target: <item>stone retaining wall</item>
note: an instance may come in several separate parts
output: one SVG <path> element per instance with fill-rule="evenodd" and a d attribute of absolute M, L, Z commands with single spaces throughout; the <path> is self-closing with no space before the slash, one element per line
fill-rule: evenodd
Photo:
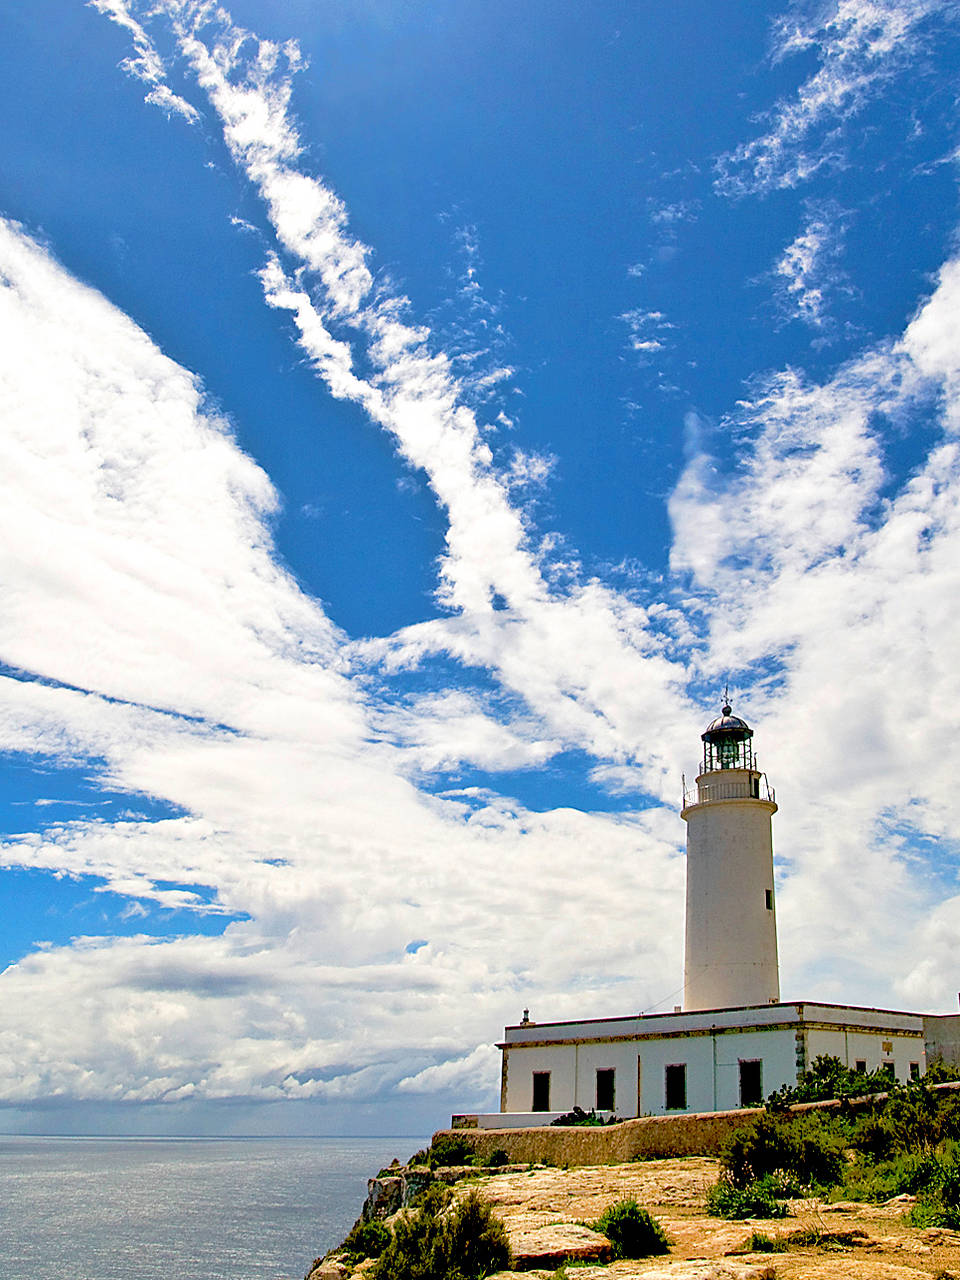
<path fill-rule="evenodd" d="M 550 1126 L 509 1129 L 486 1129 L 459 1127 L 437 1131 L 433 1138 L 464 1139 L 484 1161 L 497 1149 L 503 1149 L 510 1163 L 536 1163 L 577 1166 L 615 1164 L 639 1158 L 718 1154 L 725 1138 L 760 1113 L 758 1108 L 729 1111 L 635 1118 L 603 1127 L 572 1127 Z M 886 1093 L 868 1097 L 797 1104 L 789 1109 L 798 1112 L 843 1107 L 856 1110 L 886 1098 Z M 933 1092 L 960 1090 L 960 1081 L 930 1086 Z"/>
<path fill-rule="evenodd" d="M 484 1161 L 497 1149 L 504 1150 L 510 1163 L 542 1163 L 556 1165 L 597 1165 L 622 1163 L 637 1158 L 716 1154 L 727 1136 L 758 1112 L 752 1109 L 723 1112 L 637 1118 L 603 1127 L 572 1127 L 550 1126 L 515 1129 L 454 1129 L 437 1131 L 433 1139 L 452 1138 L 466 1141 Z"/>

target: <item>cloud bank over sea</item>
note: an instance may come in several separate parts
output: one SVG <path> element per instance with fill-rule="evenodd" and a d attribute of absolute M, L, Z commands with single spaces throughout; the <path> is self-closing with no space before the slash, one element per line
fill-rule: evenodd
<path fill-rule="evenodd" d="M 448 177 L 512 89 L 474 75 L 483 111 L 447 97 L 424 173 L 402 170 L 405 205 L 370 195 L 372 163 L 349 168 L 350 103 L 383 133 L 411 88 L 392 79 L 381 94 L 360 75 L 361 54 L 383 58 L 406 33 L 372 18 L 281 20 L 253 1 L 235 16 L 204 2 L 97 0 L 80 15 L 91 58 L 110 56 L 128 127 L 153 140 L 155 173 L 105 164 L 101 187 L 131 193 L 130 226 L 110 242 L 88 171 L 74 241 L 53 218 L 65 197 L 49 177 L 20 202 L 7 193 L 0 222 L 1 566 L 0 740 L 11 769 L 1 863 L 17 925 L 1 978 L 0 1125 L 218 1131 L 418 1131 L 455 1109 L 496 1108 L 503 1022 L 629 1013 L 679 1004 L 683 866 L 679 792 L 698 764 L 699 735 L 728 683 L 782 806 L 775 825 L 783 994 L 894 1007 L 953 1008 L 960 923 L 953 763 L 960 635 L 960 266 L 956 236 L 956 113 L 945 86 L 957 35 L 955 6 L 931 1 L 769 6 L 723 75 L 730 116 L 642 144 L 668 97 L 668 78 L 622 109 L 599 96 L 609 188 L 573 181 L 593 222 L 500 201 L 500 236 L 472 217 L 486 170 Z M 536 10 L 546 30 L 545 119 L 529 118 L 531 152 L 557 132 L 551 111 L 590 135 L 580 109 L 601 93 L 547 74 L 575 45 L 561 18 Z M 389 238 L 394 222 L 451 249 L 434 294 Z M 520 40 L 498 5 L 470 34 L 495 70 L 490 40 Z M 643 33 L 619 30 L 601 5 L 598 67 Z M 171 280 L 129 248 L 137 234 L 184 268 Z M 154 180 L 170 201 L 161 220 L 135 203 Z M 615 387 L 616 420 L 599 426 L 588 407 Z M 569 225 L 580 227 L 582 262 L 562 253 Z M 209 324 L 219 294 L 236 332 Z M 614 163 L 629 142 L 645 163 Z"/>

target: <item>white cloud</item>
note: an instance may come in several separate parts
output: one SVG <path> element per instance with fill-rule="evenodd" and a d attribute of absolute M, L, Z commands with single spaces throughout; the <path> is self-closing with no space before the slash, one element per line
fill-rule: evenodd
<path fill-rule="evenodd" d="M 635 308 L 620 315 L 619 319 L 627 325 L 629 337 L 628 342 L 630 349 L 643 357 L 664 350 L 668 344 L 667 333 L 676 328 L 661 311 Z"/>
<path fill-rule="evenodd" d="M 695 454 L 672 499 L 675 568 L 691 574 L 706 598 L 710 638 L 704 657 L 707 670 L 753 672 L 751 708 L 763 726 L 762 756 L 774 782 L 791 780 L 776 830 L 789 876 L 780 914 L 788 972 L 817 970 L 817 956 L 831 955 L 830 994 L 850 1000 L 883 970 L 892 989 L 914 966 L 930 901 L 955 882 L 953 833 L 960 819 L 951 778 L 952 711 L 960 692 L 954 654 L 960 639 L 960 622 L 953 604 L 960 589 L 960 454 L 955 437 L 958 407 L 956 321 L 960 269 L 951 261 L 900 341 L 881 344 L 852 360 L 821 386 L 790 371 L 769 379 L 729 426 L 750 433 L 736 474 L 724 478 L 703 454 Z M 903 430 L 940 432 L 924 461 L 891 496 L 885 449 Z M 921 1003 L 938 1000 L 951 981 L 947 953 L 925 958 L 931 993 Z M 840 916 L 828 904 L 842 899 L 846 905 Z"/>
<path fill-rule="evenodd" d="M 207 8 L 179 5 L 171 7 L 181 46 L 222 123 L 232 155 L 263 196 L 280 245 L 302 263 L 297 273 L 286 272 L 278 256 L 272 256 L 261 274 L 268 304 L 291 313 L 303 347 L 333 396 L 354 400 L 393 437 L 404 460 L 424 472 L 448 520 L 446 551 L 441 561 L 438 595 L 444 605 L 470 621 L 420 627 L 395 639 L 401 654 L 441 652 L 497 672 L 505 685 L 529 699 L 530 685 L 544 689 L 534 697 L 533 711 L 548 715 L 548 732 L 570 734 L 595 746 L 595 733 L 626 755 L 636 746 L 629 728 L 611 731 L 600 708 L 587 709 L 581 691 L 594 682 L 598 692 L 616 681 L 636 687 L 638 698 L 659 698 L 683 676 L 670 667 L 660 625 L 652 629 L 644 612 L 592 582 L 563 597 L 550 594 L 522 513 L 510 500 L 510 475 L 498 474 L 473 412 L 463 401 L 448 355 L 432 349 L 429 331 L 406 321 L 407 300 L 384 292 L 373 296 L 367 248 L 350 235 L 344 204 L 319 180 L 293 168 L 302 148 L 288 109 L 291 92 L 290 72 L 300 63 L 295 49 L 252 38 L 219 10 L 213 39 L 202 41 Z M 504 600 L 510 612 L 510 632 L 492 616 L 494 597 Z M 357 375 L 354 344 L 375 369 L 371 377 Z M 386 653 L 386 644 L 371 643 L 354 651 L 374 658 Z M 519 647 L 513 637 L 522 629 L 525 638 Z"/>
<path fill-rule="evenodd" d="M 511 488 L 538 488 L 544 486 L 554 471 L 558 461 L 555 456 L 515 449 L 511 452 L 509 466 L 504 475 L 505 483 Z"/>
<path fill-rule="evenodd" d="M 778 61 L 800 51 L 815 50 L 820 64 L 818 70 L 800 85 L 794 99 L 780 101 L 767 117 L 768 129 L 756 138 L 719 157 L 715 187 L 723 194 L 737 196 L 799 186 L 823 168 L 845 164 L 844 128 L 888 82 L 906 68 L 916 74 L 915 57 L 923 39 L 923 24 L 933 13 L 951 14 L 954 6 L 947 0 L 832 0 L 809 15 L 798 5 L 775 24 L 773 58 Z"/>
<path fill-rule="evenodd" d="M 491 1093 L 491 1082 L 496 1080 L 499 1068 L 500 1053 L 495 1044 L 482 1044 L 464 1057 L 439 1063 L 423 1069 L 415 1075 L 406 1077 L 398 1082 L 397 1088 L 400 1093 L 432 1093 L 455 1090 L 463 1097 L 484 1089 Z"/>
<path fill-rule="evenodd" d="M 681 200 L 658 205 L 653 205 L 650 210 L 649 217 L 652 223 L 659 225 L 672 227 L 677 223 L 696 220 L 700 207 L 700 202 L 696 200 Z"/>
<path fill-rule="evenodd" d="M 100 296 L 76 283 L 13 225 L 1 226 L 2 392 L 10 410 L 0 469 L 4 661 L 38 679 L 0 678 L 0 741 L 5 748 L 85 763 L 112 786 L 164 800 L 180 815 L 162 821 L 72 822 L 6 842 L 8 863 L 97 878 L 147 912 L 176 906 L 240 916 L 219 938 L 92 938 L 36 951 L 5 972 L 0 1097 L 9 1103 L 53 1096 L 137 1100 L 219 1097 L 348 1099 L 482 1082 L 491 1032 L 526 1004 L 560 1017 L 662 1004 L 678 977 L 682 867 L 675 792 L 701 715 L 687 689 L 738 672 L 754 687 L 745 712 L 760 721 L 760 750 L 784 803 L 778 819 L 786 989 L 874 1001 L 899 984 L 946 990 L 949 956 L 921 971 L 914 954 L 927 938 L 950 938 L 952 912 L 922 933 L 933 891 L 911 868 L 910 828 L 941 839 L 958 826 L 952 778 L 960 464 L 956 446 L 960 270 L 951 262 L 903 337 L 865 352 L 820 386 L 791 369 L 769 376 L 726 425 L 749 438 L 741 470 L 725 478 L 696 442 L 671 504 L 676 575 L 690 587 L 646 608 L 562 560 L 555 541 L 535 542 L 444 354 L 390 290 L 373 291 L 368 249 L 351 235 L 343 202 L 306 172 L 288 107 L 297 49 L 249 39 L 222 14 L 208 45 L 197 5 L 166 6 L 238 163 L 263 196 L 278 241 L 261 274 L 267 303 L 287 313 L 329 394 L 356 402 L 391 435 L 404 462 L 422 470 L 450 521 L 440 591 L 450 614 L 389 636 L 349 642 L 276 562 L 266 525 L 277 495 L 203 400 L 201 387 Z M 474 763 L 491 772 L 539 763 L 572 746 L 589 753 L 595 781 L 664 798 L 639 814 L 537 813 L 476 787 L 435 797 L 414 785 L 425 771 Z M 445 691 L 407 700 L 392 691 L 392 676 L 438 655 L 496 677 L 503 700 Z M 943 432 L 916 474 L 892 492 L 885 464 L 884 416 Z M 637 311 L 639 341 L 662 341 L 663 315 Z M 86 1010 L 65 1028 L 63 1007 Z"/>
<path fill-rule="evenodd" d="M 276 562 L 265 523 L 277 500 L 263 472 L 237 448 L 225 423 L 205 408 L 201 387 L 98 294 L 76 282 L 16 226 L 0 225 L 0 313 L 5 334 L 0 382 L 8 411 L 3 442 L 3 659 L 25 674 L 0 677 L 0 741 L 5 749 L 84 765 L 109 787 L 166 801 L 182 815 L 161 820 L 75 821 L 7 839 L 2 863 L 97 880 L 147 914 L 174 909 L 240 916 L 220 938 L 90 939 L 34 951 L 3 975 L 7 1017 L 0 1032 L 0 1097 L 9 1104 L 50 1096 L 134 1101 L 243 1096 L 260 1099 L 357 1097 L 391 1091 L 427 1045 L 451 1058 L 470 1054 L 521 1003 L 539 999 L 562 1012 L 574 992 L 614 1011 L 628 975 L 631 1000 L 659 997 L 660 974 L 676 967 L 677 936 L 638 936 L 629 902 L 639 897 L 659 916 L 678 912 L 679 870 L 675 844 L 654 815 L 533 814 L 506 800 L 421 794 L 406 778 L 464 761 L 493 770 L 539 764 L 568 739 L 599 732 L 624 652 L 621 628 L 643 630 L 643 616 L 594 585 L 575 601 L 542 601 L 556 619 L 487 611 L 462 634 L 471 662 L 515 653 L 517 683 L 544 653 L 552 659 L 524 712 L 446 692 L 403 703 L 352 681 L 346 641 Z M 580 910 L 606 913 L 605 935 L 569 950 Z M 582 884 L 585 853 L 600 866 L 609 858 L 623 897 L 611 907 L 606 874 Z M 584 674 L 581 652 L 603 634 L 608 667 Z M 523 901 L 527 928 L 505 939 L 501 922 Z M 451 633 L 420 638 L 424 649 L 458 645 L 455 617 Z M 636 653 L 637 674 L 661 678 L 655 651 L 649 663 Z M 88 1015 L 64 1029 L 63 1008 L 83 1006 Z M 403 636 L 383 649 L 390 665 L 410 642 Z M 635 732 L 625 723 L 602 730 L 611 742 Z M 556 706 L 557 665 L 571 692 Z M 408 955 L 411 938 L 431 942 Z"/>
<path fill-rule="evenodd" d="M 835 205 L 809 207 L 805 227 L 785 249 L 774 266 L 774 279 L 779 303 L 784 314 L 797 319 L 822 332 L 830 327 L 829 303 L 831 296 L 843 284 L 844 276 L 838 264 L 849 217 Z"/>
<path fill-rule="evenodd" d="M 144 101 L 161 108 L 167 115 L 178 115 L 190 123 L 198 123 L 201 117 L 195 107 L 179 95 L 175 94 L 166 82 L 166 69 L 161 56 L 142 25 L 132 17 L 124 0 L 88 0 L 88 4 L 130 34 L 135 48 L 135 55 L 124 60 L 121 65 L 126 72 L 150 87 Z"/>

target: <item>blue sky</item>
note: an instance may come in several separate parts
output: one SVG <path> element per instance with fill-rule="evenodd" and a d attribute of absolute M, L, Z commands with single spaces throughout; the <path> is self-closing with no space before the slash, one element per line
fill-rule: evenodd
<path fill-rule="evenodd" d="M 679 787 L 696 772 L 701 732 L 728 681 L 781 802 L 775 832 L 783 994 L 929 1010 L 955 1007 L 960 930 L 955 753 L 960 555 L 960 258 L 957 253 L 958 6 L 945 0 L 847 0 L 822 4 L 543 4 L 237 3 L 229 11 L 184 0 L 41 0 L 0 17 L 8 71 L 0 87 L 0 393 L 4 407 L 0 733 L 2 737 L 0 1128 L 47 1131 L 422 1132 L 454 1109 L 496 1107 L 498 1032 L 527 1006 L 540 1020 L 671 1007 L 679 1000 L 683 874 Z"/>

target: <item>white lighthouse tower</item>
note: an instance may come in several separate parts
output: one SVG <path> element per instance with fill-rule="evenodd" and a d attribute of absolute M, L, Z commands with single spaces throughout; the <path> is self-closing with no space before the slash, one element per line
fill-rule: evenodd
<path fill-rule="evenodd" d="M 681 815 L 687 826 L 685 1009 L 597 1018 L 588 1008 L 579 1019 L 557 1022 L 532 1020 L 525 1008 L 522 1021 L 503 1030 L 500 1113 L 454 1117 L 454 1127 L 537 1132 L 540 1125 L 565 1125 L 570 1109 L 590 1107 L 607 1116 L 634 1117 L 723 1112 L 762 1105 L 763 1099 L 786 1085 L 791 1087 L 820 1054 L 835 1058 L 858 1073 L 882 1070 L 902 1081 L 918 1078 L 931 1057 L 960 1065 L 960 1014 L 932 1015 L 799 1000 L 780 1004 L 771 825 L 777 802 L 753 754 L 753 730 L 733 713 L 725 695 L 721 714 L 702 734 L 705 754 L 695 788 L 685 795 Z M 690 1139 L 690 1128 L 646 1128 L 642 1119 L 636 1129 L 636 1152 L 648 1150 L 646 1133 L 668 1143 L 676 1132 L 679 1151 Z M 543 1153 L 540 1137 L 506 1146 L 514 1160 Z M 610 1158 L 622 1159 L 625 1147 L 610 1145 Z M 565 1131 L 549 1130 L 559 1140 Z"/>
<path fill-rule="evenodd" d="M 681 817 L 687 822 L 687 862 L 684 978 L 684 1007 L 687 1011 L 773 1004 L 780 1000 L 774 887 L 771 818 L 777 809 L 774 794 L 757 765 L 752 746 L 753 732 L 725 701 L 721 715 L 703 732 L 704 755 L 695 793 L 685 794 Z"/>

